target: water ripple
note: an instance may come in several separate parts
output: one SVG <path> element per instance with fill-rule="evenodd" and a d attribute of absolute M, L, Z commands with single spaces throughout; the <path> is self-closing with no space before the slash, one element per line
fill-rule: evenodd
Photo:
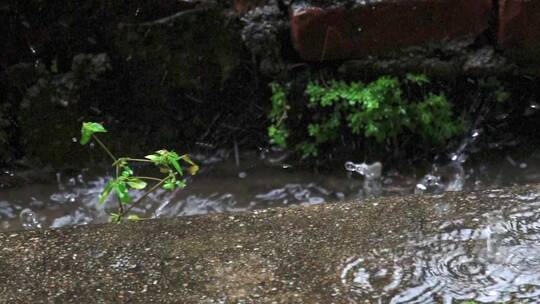
<path fill-rule="evenodd" d="M 536 213 L 539 201 L 512 209 L 506 213 L 488 214 L 484 216 L 485 224 L 477 228 L 466 227 L 463 220 L 450 221 L 441 225 L 439 234 L 429 237 L 412 237 L 400 247 L 391 250 L 373 251 L 365 255 L 349 259 L 343 268 L 341 276 L 342 283 L 348 288 L 352 297 L 361 300 L 370 299 L 374 302 L 385 303 L 453 303 L 460 301 L 473 300 L 480 303 L 490 303 L 516 300 L 520 303 L 536 303 L 540 297 L 540 214 Z M 529 202 L 528 198 L 521 200 Z"/>

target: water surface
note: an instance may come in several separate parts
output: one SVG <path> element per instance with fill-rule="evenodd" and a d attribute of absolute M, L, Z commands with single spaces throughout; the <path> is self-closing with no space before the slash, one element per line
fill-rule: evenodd
<path fill-rule="evenodd" d="M 426 176 L 409 170 L 383 168 L 382 177 L 374 181 L 345 170 L 345 166 L 321 172 L 287 163 L 285 159 L 272 159 L 260 152 L 247 152 L 235 157 L 226 158 L 221 155 L 194 155 L 202 169 L 199 174 L 189 179 L 185 189 L 169 192 L 160 190 L 146 198 L 134 211 L 142 217 L 153 218 L 182 216 L 220 212 L 235 212 L 281 206 L 307 205 L 334 202 L 376 195 L 401 195 L 415 193 L 438 193 L 451 190 L 475 189 L 527 182 L 540 181 L 540 158 L 535 156 L 525 159 L 514 159 L 509 157 L 491 164 L 487 163 L 468 165 L 456 170 L 455 162 L 438 168 Z M 104 206 L 98 204 L 98 197 L 109 178 L 106 167 L 91 173 L 86 169 L 80 172 L 62 173 L 48 172 L 44 177 L 35 172 L 2 171 L 0 183 L 25 177 L 21 186 L 0 186 L 0 231 L 51 227 L 55 228 L 73 225 L 108 222 L 108 213 L 114 210 L 115 203 L 109 200 Z M 134 193 L 135 198 L 142 193 Z"/>
<path fill-rule="evenodd" d="M 341 275 L 342 283 L 349 288 L 352 298 L 367 303 L 459 303 L 463 301 L 472 300 L 481 303 L 538 303 L 540 299 L 540 211 L 540 200 L 538 192 L 519 196 L 506 198 L 510 207 L 481 214 L 477 212 L 465 213 L 440 225 L 438 234 L 425 236 L 421 232 L 409 234 L 400 246 L 371 252 L 361 256 L 351 257 L 343 267 Z M 497 191 L 493 191 L 493 198 L 499 198 Z"/>

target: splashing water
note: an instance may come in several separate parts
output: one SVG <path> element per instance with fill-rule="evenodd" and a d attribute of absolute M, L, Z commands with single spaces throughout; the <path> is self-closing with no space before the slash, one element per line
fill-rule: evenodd
<path fill-rule="evenodd" d="M 382 164 L 379 162 L 375 162 L 371 164 L 362 163 L 358 164 L 349 161 L 345 163 L 345 169 L 348 171 L 357 173 L 364 176 L 363 191 L 365 197 L 375 197 L 381 194 L 382 187 L 381 183 L 382 169 Z"/>
<path fill-rule="evenodd" d="M 481 133 L 481 129 L 473 129 L 468 136 L 463 139 L 459 147 L 454 152 L 450 154 L 450 162 L 442 166 L 434 164 L 430 172 L 423 177 L 417 184 L 415 188 L 415 193 L 419 194 L 423 193 L 438 194 L 447 191 L 462 191 L 465 185 L 466 174 L 463 166 L 468 157 L 467 153 L 478 139 Z"/>
<path fill-rule="evenodd" d="M 36 214 L 29 208 L 25 208 L 20 212 L 19 216 L 21 220 L 21 224 L 24 228 L 29 229 L 37 229 L 42 228 L 42 224 L 39 220 Z"/>
<path fill-rule="evenodd" d="M 460 161 L 453 161 L 444 166 L 440 166 L 434 165 L 432 171 L 421 179 L 416 186 L 415 193 L 420 194 L 422 193 L 439 194 L 446 191 L 462 191 L 465 184 L 465 172 L 463 165 Z"/>

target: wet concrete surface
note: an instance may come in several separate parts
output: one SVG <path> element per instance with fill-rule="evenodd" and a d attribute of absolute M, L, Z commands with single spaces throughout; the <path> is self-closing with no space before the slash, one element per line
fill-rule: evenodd
<path fill-rule="evenodd" d="M 446 223 L 455 219 L 473 229 L 485 224 L 482 215 L 499 210 L 516 207 L 525 203 L 517 198 L 540 193 L 540 184 L 468 193 L 447 193 L 437 196 L 386 197 L 369 200 L 290 208 L 278 208 L 242 213 L 209 215 L 146 221 L 117 225 L 92 225 L 50 230 L 11 232 L 0 234 L 0 303 L 308 303 L 372 303 L 372 298 L 357 293 L 344 281 L 343 272 L 351 258 L 402 246 L 412 235 L 427 238 L 440 232 Z"/>

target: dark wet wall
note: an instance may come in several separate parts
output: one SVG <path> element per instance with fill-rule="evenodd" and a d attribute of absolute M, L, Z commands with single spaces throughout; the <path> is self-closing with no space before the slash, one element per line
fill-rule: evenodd
<path fill-rule="evenodd" d="M 321 67 L 320 61 L 346 75 L 387 74 L 411 71 L 448 76 L 464 75 L 537 74 L 540 60 L 540 2 L 519 0 L 479 1 L 392 1 L 291 1 L 287 0 L 183 1 L 102 1 L 11 1 L 0 5 L 0 24 L 5 38 L 0 46 L 0 83 L 5 89 L 0 102 L 0 162 L 9 163 L 22 157 L 47 163 L 60 164 L 88 157 L 75 143 L 81 121 L 94 120 L 105 123 L 116 137 L 131 144 L 116 147 L 126 154 L 165 146 L 182 150 L 209 149 L 237 144 L 255 147 L 265 143 L 266 116 L 269 108 L 267 83 L 273 79 L 290 80 L 301 70 Z"/>
<path fill-rule="evenodd" d="M 6 41 L 0 48 L 1 82 L 7 89 L 0 105 L 0 141 L 4 144 L 0 150 L 0 158 L 6 163 L 23 156 L 57 164 L 85 156 L 75 142 L 82 121 L 93 120 L 104 122 L 116 137 L 133 144 L 121 146 L 126 153 L 137 152 L 139 147 L 159 148 L 164 145 L 188 149 L 195 145 L 212 146 L 233 141 L 229 132 L 221 133 L 215 130 L 223 123 L 230 129 L 239 129 L 237 136 L 241 138 L 249 136 L 251 127 L 262 112 L 254 109 L 249 116 L 243 114 L 258 98 L 256 70 L 244 49 L 240 34 L 241 21 L 231 12 L 229 4 L 179 1 L 84 1 L 65 3 L 61 1 L 13 1 L 0 7 L 2 29 L 6 29 Z M 239 84 L 246 85 L 251 89 L 240 88 Z"/>

